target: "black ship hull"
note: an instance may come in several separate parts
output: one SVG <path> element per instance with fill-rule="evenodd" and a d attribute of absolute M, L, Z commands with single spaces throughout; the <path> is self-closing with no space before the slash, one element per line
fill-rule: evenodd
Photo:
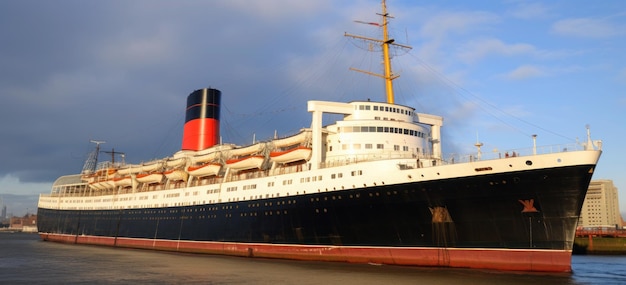
<path fill-rule="evenodd" d="M 224 203 L 160 208 L 105 210 L 70 210 L 38 209 L 38 228 L 43 239 L 77 243 L 88 243 L 168 250 L 316 260 L 341 260 L 346 261 L 503 269 L 508 270 L 570 271 L 570 259 L 576 226 L 594 165 L 575 166 L 465 177 L 459 178 L 338 190 L 292 196 Z M 381 252 L 398 251 L 396 260 L 391 256 L 381 256 Z M 514 261 L 516 254 L 521 258 L 534 260 Z M 475 255 L 478 249 L 482 257 Z"/>

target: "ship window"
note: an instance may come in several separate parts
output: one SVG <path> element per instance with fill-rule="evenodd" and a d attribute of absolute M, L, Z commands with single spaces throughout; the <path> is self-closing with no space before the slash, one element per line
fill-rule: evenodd
<path fill-rule="evenodd" d="M 370 105 L 366 105 L 365 108 L 366 110 L 370 110 Z"/>
<path fill-rule="evenodd" d="M 359 144 L 353 144 L 353 149 L 357 150 L 361 149 L 361 145 Z"/>
<path fill-rule="evenodd" d="M 376 116 L 373 118 L 376 120 L 380 120 L 380 117 Z"/>
<path fill-rule="evenodd" d="M 407 146 L 403 146 L 403 151 L 409 151 L 409 147 Z"/>
<path fill-rule="evenodd" d="M 394 145 L 394 151 L 399 151 L 400 149 L 399 145 Z"/>
<path fill-rule="evenodd" d="M 378 106 L 373 106 L 373 110 L 376 111 L 378 110 Z"/>
<path fill-rule="evenodd" d="M 367 127 L 369 128 L 369 132 L 376 132 L 376 127 L 370 126 L 371 127 Z"/>
<path fill-rule="evenodd" d="M 338 178 L 342 178 L 342 173 L 338 173 L 337 177 L 338 175 Z"/>
<path fill-rule="evenodd" d="M 384 144 L 377 144 L 377 149 L 384 149 Z"/>
<path fill-rule="evenodd" d="M 366 126 L 362 126 L 361 128 L 361 132 L 368 132 L 369 128 Z"/>
<path fill-rule="evenodd" d="M 335 179 L 336 178 L 336 174 L 331 174 L 331 179 Z"/>
<path fill-rule="evenodd" d="M 346 144 L 342 144 L 342 150 L 347 150 L 348 149 L 348 145 Z"/>
<path fill-rule="evenodd" d="M 388 112 L 389 111 L 389 107 L 385 107 L 385 111 Z"/>
<path fill-rule="evenodd" d="M 409 130 L 408 129 L 404 129 L 403 132 L 406 136 L 407 135 L 409 134 Z"/>
<path fill-rule="evenodd" d="M 377 127 L 376 133 L 377 132 L 383 132 L 383 127 Z"/>
<path fill-rule="evenodd" d="M 365 149 L 372 149 L 372 144 L 365 144 Z"/>
<path fill-rule="evenodd" d="M 332 151 L 333 147 L 331 146 L 333 145 L 329 146 L 329 151 Z"/>
<path fill-rule="evenodd" d="M 384 132 L 387 133 L 389 132 L 389 127 L 384 127 Z"/>
<path fill-rule="evenodd" d="M 358 126 L 354 126 L 353 128 L 352 126 L 352 132 L 360 132 L 361 130 L 362 129 Z"/>
<path fill-rule="evenodd" d="M 365 110 L 365 106 L 363 105 L 359 105 L 359 110 Z"/>

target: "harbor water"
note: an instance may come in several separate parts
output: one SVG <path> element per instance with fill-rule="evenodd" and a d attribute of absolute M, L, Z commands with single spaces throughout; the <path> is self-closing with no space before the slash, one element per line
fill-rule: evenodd
<path fill-rule="evenodd" d="M 364 264 L 309 262 L 222 256 L 189 254 L 80 245 L 72 245 L 41 241 L 36 234 L 18 233 L 0 233 L 0 283 L 5 284 L 343 284 L 538 284 L 626 284 L 626 256 L 608 256 L 574 255 L 572 261 L 573 273 L 548 274 L 441 268 L 425 268 Z"/>

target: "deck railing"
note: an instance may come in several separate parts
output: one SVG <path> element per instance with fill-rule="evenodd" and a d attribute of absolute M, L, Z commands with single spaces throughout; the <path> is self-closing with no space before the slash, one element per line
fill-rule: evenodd
<path fill-rule="evenodd" d="M 405 159 L 406 161 L 398 165 L 402 169 L 430 167 L 433 166 L 499 159 L 504 159 L 510 157 L 518 157 L 574 151 L 585 150 L 583 145 L 571 143 L 573 144 L 543 146 L 532 148 L 526 148 L 514 149 L 503 151 L 493 151 L 463 155 L 451 154 L 441 158 L 406 152 L 390 152 L 371 154 L 348 155 L 341 157 L 330 157 L 328 162 L 321 163 L 319 168 L 327 168 L 362 163 L 368 161 L 374 161 L 396 159 Z M 311 169 L 309 163 L 289 166 L 282 166 L 272 169 L 233 173 L 224 178 L 198 179 L 189 186 L 196 186 L 214 184 L 231 181 L 238 181 L 264 177 L 280 175 L 308 171 Z M 79 197 L 94 196 L 115 195 L 131 193 L 133 191 L 126 188 L 120 190 L 112 189 L 101 191 L 91 190 L 85 183 L 84 191 L 79 191 L 45 194 L 41 194 L 42 197 Z M 150 192 L 164 190 L 173 189 L 172 184 L 167 187 L 163 184 L 158 186 L 152 185 L 149 187 L 140 187 L 137 192 Z"/>

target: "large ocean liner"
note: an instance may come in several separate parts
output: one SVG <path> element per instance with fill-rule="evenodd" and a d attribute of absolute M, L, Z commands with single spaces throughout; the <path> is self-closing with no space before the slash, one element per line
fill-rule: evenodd
<path fill-rule="evenodd" d="M 383 52 L 386 89 L 387 102 L 360 101 L 348 102 L 309 101 L 307 107 L 312 116 L 311 125 L 294 135 L 244 146 L 220 143 L 219 128 L 221 91 L 211 88 L 196 90 L 188 96 L 181 150 L 171 157 L 139 164 L 108 161 L 87 163 L 81 174 L 61 176 L 54 183 L 50 194 L 41 194 L 38 205 L 38 227 L 41 238 L 47 241 L 239 256 L 404 265 L 480 268 L 507 270 L 565 272 L 571 271 L 571 254 L 578 220 L 587 188 L 601 153 L 601 142 L 590 140 L 564 147 L 531 147 L 491 158 L 481 152 L 479 143 L 475 154 L 444 159 L 441 148 L 442 116 L 416 112 L 412 107 L 394 104 L 389 47 L 396 44 L 387 34 L 388 14 L 383 0 L 380 26 L 383 31 L 383 40 L 353 36 L 380 44 Z M 321 121 L 324 114 L 341 114 L 343 118 L 324 127 Z"/>

